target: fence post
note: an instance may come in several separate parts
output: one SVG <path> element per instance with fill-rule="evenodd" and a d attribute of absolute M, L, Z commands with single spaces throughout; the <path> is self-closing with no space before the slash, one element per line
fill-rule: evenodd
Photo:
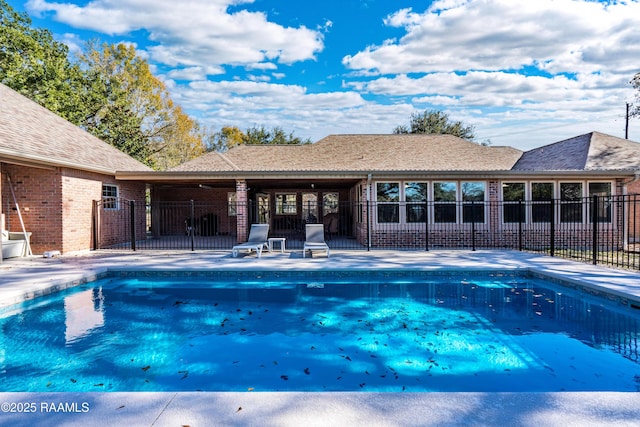
<path fill-rule="evenodd" d="M 523 230 L 523 220 L 524 222 L 522 207 L 523 209 L 523 204 L 522 199 L 518 199 L 518 220 L 519 218 L 518 225 L 518 250 L 521 251 L 523 250 L 522 236 Z"/>
<path fill-rule="evenodd" d="M 429 251 L 429 232 L 428 228 L 429 224 L 428 219 L 428 211 L 429 213 L 428 207 L 428 203 L 425 199 L 425 247 L 425 251 Z"/>
<path fill-rule="evenodd" d="M 599 245 L 598 238 L 598 197 L 595 193 L 592 198 L 592 234 L 593 232 L 592 239 L 592 261 L 593 265 L 597 265 L 597 261 L 598 245 Z"/>
<path fill-rule="evenodd" d="M 476 251 L 475 231 L 475 203 L 473 199 L 471 202 L 471 224 L 472 244 L 472 251 Z"/>
<path fill-rule="evenodd" d="M 371 247 L 371 201 L 367 199 L 367 247 L 367 251 L 370 251 Z"/>
<path fill-rule="evenodd" d="M 191 251 L 194 251 L 195 243 L 195 222 L 194 218 L 195 214 L 194 201 L 192 198 L 190 201 L 190 221 L 191 247 Z"/>
<path fill-rule="evenodd" d="M 135 210 L 135 201 L 131 199 L 129 203 L 130 207 L 130 223 L 131 243 L 131 247 L 132 251 L 136 251 L 136 227 L 135 223 L 136 219 Z"/>
<path fill-rule="evenodd" d="M 551 198 L 550 203 L 550 208 L 551 212 L 550 221 L 550 256 L 555 256 L 555 200 Z"/>

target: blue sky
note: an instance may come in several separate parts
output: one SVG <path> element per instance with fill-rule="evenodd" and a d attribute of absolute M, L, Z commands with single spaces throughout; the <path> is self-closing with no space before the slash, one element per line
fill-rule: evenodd
<path fill-rule="evenodd" d="M 640 1 L 533 0 L 350 0 L 296 1 L 274 0 L 55 0 L 7 1 L 15 10 L 28 12 L 34 26 L 48 28 L 74 51 L 81 48 L 87 40 L 96 39 L 111 43 L 133 43 L 168 87 L 175 102 L 213 132 L 228 124 L 245 129 L 252 126 L 280 127 L 312 142 L 332 133 L 391 133 L 395 126 L 408 123 L 411 113 L 432 110 L 446 111 L 451 118 L 474 126 L 477 139 L 496 145 L 510 145 L 524 150 L 593 131 L 624 137 L 626 103 L 633 102 L 636 95 L 629 82 L 640 69 Z M 629 137 L 640 142 L 640 120 L 631 120 Z"/>

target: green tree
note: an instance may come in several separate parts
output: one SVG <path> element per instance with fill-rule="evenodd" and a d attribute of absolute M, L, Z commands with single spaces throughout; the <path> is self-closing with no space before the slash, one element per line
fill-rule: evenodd
<path fill-rule="evenodd" d="M 474 126 L 467 126 L 460 121 L 451 121 L 448 114 L 444 112 L 435 110 L 425 110 L 423 113 L 412 113 L 409 125 L 400 125 L 393 129 L 393 134 L 447 134 L 456 136 L 471 141 L 475 141 Z"/>
<path fill-rule="evenodd" d="M 294 132 L 287 133 L 280 127 L 267 128 L 263 125 L 259 126 L 254 126 L 249 128 L 244 132 L 237 127 L 233 126 L 226 126 L 209 138 L 208 151 L 218 151 L 223 152 L 229 149 L 242 144 L 251 145 L 266 144 L 277 145 L 294 145 L 311 144 L 311 139 L 303 139 L 294 135 Z"/>
<path fill-rule="evenodd" d="M 163 170 L 168 169 L 195 158 L 205 153 L 206 148 L 203 142 L 205 138 L 204 131 L 201 130 L 197 122 L 189 117 L 179 106 L 174 106 L 170 114 L 170 120 L 171 125 L 163 132 L 164 136 L 162 140 L 152 156 L 153 163 L 158 169 Z"/>
<path fill-rule="evenodd" d="M 210 135 L 208 139 L 207 150 L 210 151 L 216 151 L 223 152 L 233 147 L 244 143 L 245 133 L 236 126 L 224 126 L 220 131 Z"/>
<path fill-rule="evenodd" d="M 88 44 L 85 52 L 79 57 L 86 73 L 89 87 L 86 102 L 89 113 L 84 124 L 88 131 L 105 141 L 110 143 L 138 160 L 155 168 L 162 168 L 174 166 L 201 154 L 205 149 L 198 124 L 184 113 L 180 107 L 174 104 L 163 82 L 153 75 L 146 60 L 137 55 L 135 48 L 130 45 L 120 44 L 114 45 L 104 44 L 100 46 L 93 42 Z"/>
<path fill-rule="evenodd" d="M 32 22 L 28 15 L 16 12 L 4 0 L 0 0 L 0 82 L 8 86 L 38 103 L 51 111 L 76 124 L 80 124 L 86 114 L 82 101 L 84 94 L 84 82 L 80 68 L 69 60 L 68 46 L 56 41 L 48 30 L 31 28 Z"/>
<path fill-rule="evenodd" d="M 312 142 L 308 139 L 304 140 L 295 136 L 293 132 L 288 134 L 280 127 L 273 127 L 272 129 L 268 129 L 263 125 L 259 127 L 254 126 L 247 129 L 244 134 L 243 143 L 246 144 L 266 144 L 295 145 L 308 144 Z"/>

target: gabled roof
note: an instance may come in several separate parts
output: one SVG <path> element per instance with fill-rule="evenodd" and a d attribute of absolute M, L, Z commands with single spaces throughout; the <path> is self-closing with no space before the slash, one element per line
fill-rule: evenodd
<path fill-rule="evenodd" d="M 525 152 L 516 164 L 513 169 L 523 171 L 635 171 L 640 170 L 640 143 L 596 132 L 592 132 L 587 134 L 561 141 Z"/>
<path fill-rule="evenodd" d="M 60 117 L 6 86 L 0 83 L 0 161 L 15 161 L 29 164 L 64 167 L 109 174 L 113 174 L 117 171 L 151 171 L 149 167 Z"/>
<path fill-rule="evenodd" d="M 176 167 L 171 171 L 192 172 L 255 171 L 284 172 L 307 171 L 325 172 L 358 171 L 368 172 L 383 171 L 502 171 L 511 169 L 523 152 L 512 147 L 489 147 L 476 144 L 451 135 L 415 134 L 394 135 L 360 134 L 358 135 L 330 135 L 313 144 L 303 145 L 243 145 L 235 147 L 224 153 L 210 153 Z"/>

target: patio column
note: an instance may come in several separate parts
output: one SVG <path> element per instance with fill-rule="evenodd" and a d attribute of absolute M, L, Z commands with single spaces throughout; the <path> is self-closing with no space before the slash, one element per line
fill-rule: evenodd
<path fill-rule="evenodd" d="M 236 210 L 237 232 L 237 242 L 240 243 L 246 242 L 248 237 L 248 197 L 246 180 L 238 179 L 236 182 Z"/>

